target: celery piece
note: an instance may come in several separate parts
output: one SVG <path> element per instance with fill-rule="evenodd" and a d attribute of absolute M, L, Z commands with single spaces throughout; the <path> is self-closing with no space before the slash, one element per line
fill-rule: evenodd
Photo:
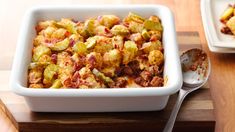
<path fill-rule="evenodd" d="M 142 37 L 146 40 L 149 40 L 150 38 L 150 36 L 146 29 L 145 29 L 144 30 L 143 29 L 141 33 Z"/>
<path fill-rule="evenodd" d="M 63 28 L 67 29 L 67 31 L 71 32 L 69 33 L 77 34 L 77 31 L 76 24 L 69 19 L 63 19 L 65 18 L 61 19 L 61 21 L 54 24 L 55 26 L 59 28 Z"/>
<path fill-rule="evenodd" d="M 163 28 L 160 22 L 156 22 L 149 20 L 145 20 L 144 25 L 144 27 L 148 30 L 155 30 L 162 31 L 163 29 Z"/>
<path fill-rule="evenodd" d="M 95 20 L 93 19 L 87 19 L 89 20 L 85 21 L 84 25 L 85 31 L 89 34 L 87 35 L 91 36 L 95 35 L 95 31 L 94 31 L 96 27 L 96 25 L 97 25 Z"/>
<path fill-rule="evenodd" d="M 133 22 L 132 21 L 129 25 L 129 28 L 132 33 L 141 33 L 144 28 L 144 25 L 139 23 Z"/>
<path fill-rule="evenodd" d="M 101 23 L 100 24 L 105 26 L 106 27 L 110 28 L 116 24 L 118 24 L 120 20 L 119 17 L 118 17 L 114 15 L 104 15 L 100 17 L 101 18 L 97 20 Z"/>
<path fill-rule="evenodd" d="M 50 47 L 53 51 L 61 51 L 66 49 L 69 45 L 69 39 L 67 38 L 63 40 L 54 44 L 54 45 Z"/>
<path fill-rule="evenodd" d="M 115 35 L 120 35 L 124 36 L 129 34 L 129 32 L 128 28 L 122 25 L 117 25 L 113 26 L 113 28 L 111 29 L 111 33 Z"/>
<path fill-rule="evenodd" d="M 69 40 L 71 40 L 75 42 L 79 41 L 84 42 L 84 37 L 79 34 L 71 34 L 73 35 L 69 36 Z"/>
<path fill-rule="evenodd" d="M 62 87 L 62 83 L 60 79 L 56 79 L 53 83 L 51 87 L 49 88 L 61 88 Z"/>
<path fill-rule="evenodd" d="M 52 81 L 52 80 L 55 74 L 56 75 L 57 74 L 59 70 L 59 66 L 54 64 L 51 64 L 47 66 L 44 71 L 44 79 L 46 79 L 48 81 Z"/>
<path fill-rule="evenodd" d="M 93 48 L 96 44 L 97 40 L 97 39 L 96 35 L 95 37 L 91 37 L 87 39 L 87 42 L 85 42 L 86 48 L 89 49 Z"/>
<path fill-rule="evenodd" d="M 106 76 L 95 68 L 92 70 L 92 73 L 97 77 L 101 79 L 106 83 L 109 83 L 114 81 L 110 78 Z"/>
<path fill-rule="evenodd" d="M 133 60 L 133 59 L 136 55 L 138 51 L 138 49 L 136 43 L 132 41 L 127 41 L 124 43 L 123 56 L 123 63 L 125 64 L 129 64 L 127 63 Z"/>
<path fill-rule="evenodd" d="M 77 42 L 77 44 L 76 42 L 72 48 L 73 48 L 73 52 L 74 51 L 80 55 L 82 55 L 86 53 L 87 51 L 86 45 L 82 42 Z"/>
<path fill-rule="evenodd" d="M 225 10 L 220 18 L 221 21 L 226 21 L 227 20 L 233 15 L 234 9 L 234 8 L 230 6 Z"/>
<path fill-rule="evenodd" d="M 158 50 L 162 48 L 162 45 L 160 41 L 158 39 L 157 41 L 151 42 L 147 42 L 142 45 L 141 50 L 142 50 L 146 53 L 148 53 L 154 50 Z"/>
<path fill-rule="evenodd" d="M 144 18 L 139 15 L 138 15 L 134 13 L 130 12 L 127 17 L 128 20 L 130 20 L 140 23 L 142 23 L 146 20 Z"/>
<path fill-rule="evenodd" d="M 50 48 L 49 48 L 44 45 L 40 45 L 38 46 L 33 50 L 33 54 L 32 61 L 34 62 L 38 61 L 41 56 L 45 54 L 51 55 L 49 54 L 51 54 L 51 52 Z"/>

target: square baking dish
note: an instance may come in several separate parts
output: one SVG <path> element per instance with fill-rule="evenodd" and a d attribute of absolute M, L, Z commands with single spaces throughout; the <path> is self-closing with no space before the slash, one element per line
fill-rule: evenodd
<path fill-rule="evenodd" d="M 136 111 L 151 111 L 163 109 L 167 104 L 169 96 L 179 90 L 182 85 L 182 74 L 179 55 L 178 45 L 176 39 L 176 34 L 173 16 L 172 12 L 166 7 L 159 5 L 108 5 L 90 6 L 41 6 L 35 7 L 27 11 L 23 20 L 19 36 L 11 74 L 10 85 L 12 89 L 15 93 L 24 97 L 30 109 L 36 112 L 113 112 Z M 121 18 L 127 15 L 130 12 L 134 12 L 148 18 L 151 15 L 156 15 L 160 17 L 164 28 L 163 34 L 164 58 L 165 56 L 164 65 L 164 73 L 165 85 L 162 87 L 136 88 L 124 88 L 102 89 L 37 89 L 27 88 L 28 66 L 31 61 L 33 43 L 32 42 L 36 34 L 35 27 L 38 21 L 47 20 L 58 20 L 61 18 L 73 18 L 79 20 L 84 20 L 88 18 L 105 14 L 114 14 Z"/>

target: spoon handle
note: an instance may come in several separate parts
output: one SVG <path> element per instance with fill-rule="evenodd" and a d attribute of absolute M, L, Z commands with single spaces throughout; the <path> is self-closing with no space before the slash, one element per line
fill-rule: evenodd
<path fill-rule="evenodd" d="M 168 120 L 168 121 L 163 131 L 164 132 L 172 132 L 172 131 L 176 118 L 181 105 L 184 99 L 187 95 L 189 92 L 188 92 L 184 90 L 180 89 L 179 94 L 177 99 L 176 104 L 175 104 L 169 119 Z"/>

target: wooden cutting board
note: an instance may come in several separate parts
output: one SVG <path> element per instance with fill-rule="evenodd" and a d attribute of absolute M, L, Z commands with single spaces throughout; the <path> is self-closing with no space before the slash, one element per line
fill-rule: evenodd
<path fill-rule="evenodd" d="M 41 131 L 45 132 L 48 131 L 80 131 L 113 131 L 111 132 L 118 131 L 116 132 L 125 131 L 162 131 L 169 117 L 177 97 L 177 94 L 172 95 L 170 98 L 167 106 L 164 110 L 151 112 L 136 112 L 114 113 L 39 113 L 31 112 L 27 106 L 25 102 L 23 97 L 14 94 L 14 93 L 6 91 L 0 93 L 0 108 L 8 117 L 19 131 L 25 132 L 32 131 L 36 132 Z M 183 103 L 177 118 L 174 129 L 175 132 L 210 132 L 214 131 L 215 122 L 213 106 L 208 83 L 205 86 L 194 93 L 190 94 Z M 178 42 L 180 46 L 180 50 L 186 50 L 192 48 L 201 48 L 199 36 L 197 32 L 177 32 Z"/>

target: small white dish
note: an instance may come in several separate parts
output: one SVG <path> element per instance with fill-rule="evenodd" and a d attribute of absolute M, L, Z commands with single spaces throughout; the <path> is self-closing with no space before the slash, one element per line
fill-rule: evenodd
<path fill-rule="evenodd" d="M 207 40 L 211 42 L 210 44 L 211 50 L 212 48 L 215 49 L 211 51 L 218 51 L 218 50 L 214 48 L 234 48 L 235 51 L 235 36 L 231 35 L 226 35 L 220 32 L 220 30 L 223 26 L 223 25 L 220 21 L 220 17 L 229 4 L 231 4 L 235 3 L 235 1 L 233 0 L 201 0 L 201 13 L 203 22 L 204 30 L 208 31 L 207 32 Z M 227 49 L 221 49 L 222 51 L 226 50 L 227 52 Z"/>
<path fill-rule="evenodd" d="M 169 96 L 179 90 L 182 85 L 182 74 L 180 62 L 173 15 L 171 11 L 167 7 L 159 5 L 118 5 L 80 6 L 77 5 L 73 6 L 43 6 L 32 8 L 26 13 L 22 23 L 13 64 L 11 75 L 10 84 L 11 87 L 14 92 L 24 97 L 30 109 L 37 112 L 101 112 L 146 111 L 161 110 L 166 106 Z M 113 14 L 123 18 L 130 12 L 134 12 L 143 16 L 147 17 L 151 15 L 156 15 L 160 17 L 164 28 L 162 42 L 163 40 L 165 62 L 164 67 L 164 76 L 166 83 L 163 87 L 137 88 L 124 88 L 102 89 L 37 89 L 27 88 L 28 68 L 32 55 L 32 41 L 36 34 L 34 28 L 38 21 L 53 19 L 51 20 L 58 20 L 61 18 L 73 18 L 79 20 L 84 20 L 90 17 L 106 14 Z"/>

